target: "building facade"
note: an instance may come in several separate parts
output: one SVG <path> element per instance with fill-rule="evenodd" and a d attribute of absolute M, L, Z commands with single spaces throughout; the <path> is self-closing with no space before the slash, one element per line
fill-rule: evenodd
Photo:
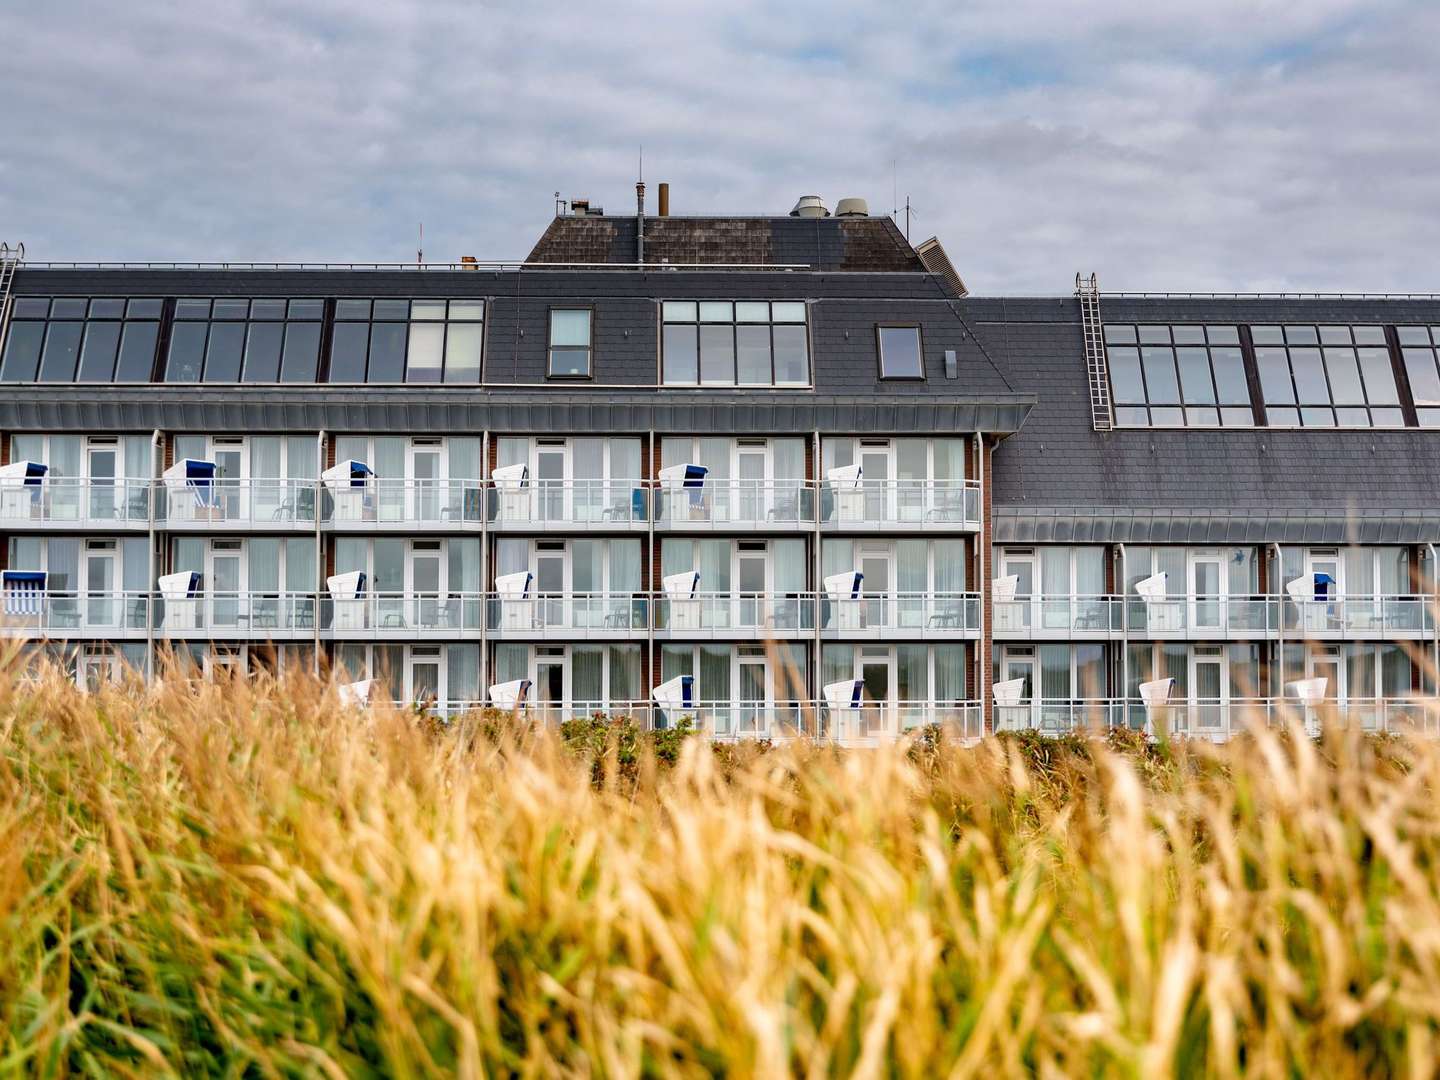
<path fill-rule="evenodd" d="M 0 252 L 0 555 L 7 635 L 24 637 L 91 685 L 175 656 L 202 674 L 224 667 L 316 668 L 449 714 L 512 697 L 552 720 L 604 711 L 661 726 L 689 716 L 719 738 L 819 736 L 861 745 L 937 722 L 964 733 L 1105 723 L 1223 738 L 1248 714 L 1317 708 L 1375 730 L 1428 725 L 1437 647 L 1434 570 L 1440 534 L 1440 301 L 1434 298 L 1107 296 L 1085 280 L 1059 298 L 970 298 L 936 244 L 913 249 L 887 217 L 610 218 L 583 207 L 554 219 L 525 263 L 399 267 L 42 265 Z"/>

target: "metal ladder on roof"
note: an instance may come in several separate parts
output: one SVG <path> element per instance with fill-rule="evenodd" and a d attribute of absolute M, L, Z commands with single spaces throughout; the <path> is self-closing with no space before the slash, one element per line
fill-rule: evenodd
<path fill-rule="evenodd" d="M 1085 353 L 1093 427 L 1097 431 L 1111 431 L 1113 426 L 1113 418 L 1107 360 L 1104 345 L 1097 276 L 1094 272 L 1087 277 L 1076 273 L 1075 290 L 1080 305 L 1082 321 L 1082 333 Z"/>
<path fill-rule="evenodd" d="M 3 343 L 8 324 L 11 305 L 10 291 L 16 269 L 24 260 L 24 246 L 22 242 L 14 247 L 0 241 L 0 343 Z"/>

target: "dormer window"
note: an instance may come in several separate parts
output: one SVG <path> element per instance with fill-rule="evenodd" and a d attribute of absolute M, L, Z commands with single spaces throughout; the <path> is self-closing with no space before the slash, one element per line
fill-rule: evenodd
<path fill-rule="evenodd" d="M 810 386 L 806 305 L 801 302 L 732 301 L 665 301 L 662 305 L 662 385 L 670 386 Z"/>
<path fill-rule="evenodd" d="M 924 379 L 920 329 L 916 325 L 877 326 L 877 335 L 881 377 L 887 379 Z"/>
<path fill-rule="evenodd" d="M 592 312 L 589 308 L 555 309 L 550 310 L 549 353 L 548 375 L 553 378 L 588 378 L 592 377 L 591 360 L 592 336 Z"/>

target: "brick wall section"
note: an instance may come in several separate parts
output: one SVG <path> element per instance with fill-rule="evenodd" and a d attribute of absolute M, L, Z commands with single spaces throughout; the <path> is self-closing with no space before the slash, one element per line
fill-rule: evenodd
<path fill-rule="evenodd" d="M 993 732 L 992 671 L 993 641 L 993 615 L 991 599 L 991 584 L 993 577 L 993 539 L 991 486 L 993 471 L 988 440 L 982 436 L 980 443 L 980 468 L 983 480 L 982 521 L 978 540 L 980 547 L 980 578 L 981 604 L 985 611 L 984 633 L 980 642 L 977 660 L 979 697 L 981 701 L 984 731 Z"/>

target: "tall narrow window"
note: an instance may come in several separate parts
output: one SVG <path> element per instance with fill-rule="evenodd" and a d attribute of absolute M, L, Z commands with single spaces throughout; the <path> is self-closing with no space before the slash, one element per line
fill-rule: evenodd
<path fill-rule="evenodd" d="M 549 369 L 549 377 L 587 378 L 591 376 L 591 311 L 587 309 L 552 309 L 550 314 Z"/>
<path fill-rule="evenodd" d="M 877 330 L 881 377 L 893 379 L 924 379 L 922 357 L 920 331 L 918 326 L 879 326 Z"/>

